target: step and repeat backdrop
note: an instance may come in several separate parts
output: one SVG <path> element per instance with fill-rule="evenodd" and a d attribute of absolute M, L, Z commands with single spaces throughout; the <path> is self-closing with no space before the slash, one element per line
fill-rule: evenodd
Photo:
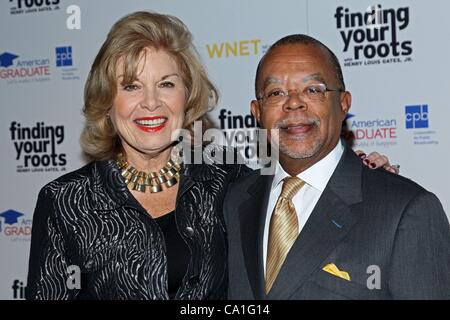
<path fill-rule="evenodd" d="M 138 10 L 150 10 L 174 15 L 183 20 L 193 33 L 196 46 L 209 73 L 221 94 L 220 103 L 212 113 L 212 117 L 227 139 L 241 146 L 251 141 L 256 124 L 250 114 L 249 103 L 254 97 L 254 74 L 259 60 L 272 42 L 287 34 L 304 33 L 314 36 L 329 46 L 340 59 L 348 89 L 353 93 L 353 104 L 346 123 L 355 136 L 355 148 L 368 152 L 375 151 L 388 155 L 392 163 L 401 164 L 401 174 L 414 180 L 436 194 L 450 215 L 450 194 L 448 189 L 450 148 L 450 76 L 450 21 L 448 17 L 450 2 L 445 0 L 420 1 L 320 0 L 281 0 L 276 2 L 263 0 L 235 0 L 219 1 L 197 0 L 136 0 L 130 1 L 108 0 L 10 0 L 0 2 L 0 168 L 1 176 L 0 211 L 0 299 L 23 299 L 26 286 L 29 249 L 34 207 L 39 189 L 48 182 L 65 173 L 76 169 L 85 163 L 78 142 L 82 126 L 83 87 L 92 62 L 113 23 L 126 14 Z M 232 133 L 237 129 L 248 129 L 248 135 L 241 139 Z M 251 155 L 246 155 L 251 164 Z"/>

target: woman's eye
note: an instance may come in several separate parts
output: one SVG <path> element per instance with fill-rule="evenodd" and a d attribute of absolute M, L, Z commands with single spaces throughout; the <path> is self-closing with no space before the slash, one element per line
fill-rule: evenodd
<path fill-rule="evenodd" d="M 123 88 L 125 91 L 134 91 L 140 88 L 139 87 L 139 86 L 135 84 L 127 84 L 129 85 L 124 85 Z"/>
<path fill-rule="evenodd" d="M 176 85 L 174 83 L 166 81 L 167 82 L 163 82 L 158 85 L 162 88 L 172 88 Z"/>

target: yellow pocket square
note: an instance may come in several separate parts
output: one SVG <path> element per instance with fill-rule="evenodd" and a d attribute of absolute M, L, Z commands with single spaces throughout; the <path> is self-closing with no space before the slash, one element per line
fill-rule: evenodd
<path fill-rule="evenodd" d="M 322 270 L 331 274 L 335 276 L 339 277 L 348 281 L 351 281 L 351 279 L 348 273 L 343 271 L 340 271 L 335 264 L 331 263 L 331 264 L 326 265 Z"/>

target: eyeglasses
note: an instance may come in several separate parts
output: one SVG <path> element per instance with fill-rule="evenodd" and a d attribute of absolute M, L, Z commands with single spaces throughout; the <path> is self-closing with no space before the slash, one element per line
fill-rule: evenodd
<path fill-rule="evenodd" d="M 301 90 L 300 94 L 305 102 L 324 102 L 326 99 L 326 93 L 331 91 L 332 92 L 344 92 L 344 89 L 333 89 L 327 88 L 325 84 L 321 83 L 317 84 L 309 85 L 302 90 Z M 271 106 L 277 106 L 286 103 L 286 102 L 290 96 L 290 91 L 294 91 L 298 96 L 299 92 L 296 90 L 285 90 L 277 88 L 277 89 L 270 90 L 257 99 L 266 105 Z"/>

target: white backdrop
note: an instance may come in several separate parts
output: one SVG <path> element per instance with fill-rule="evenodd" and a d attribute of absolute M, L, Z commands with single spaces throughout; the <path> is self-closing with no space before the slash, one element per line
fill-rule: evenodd
<path fill-rule="evenodd" d="M 177 16 L 185 22 L 192 32 L 198 49 L 211 77 L 222 93 L 219 105 L 212 115 L 221 129 L 232 130 L 226 117 L 242 117 L 250 127 L 249 102 L 254 96 L 254 75 L 257 62 L 270 44 L 282 36 L 293 33 L 306 33 L 318 38 L 330 47 L 341 61 L 348 89 L 353 93 L 353 103 L 348 122 L 356 137 L 356 147 L 368 152 L 375 150 L 388 155 L 392 162 L 401 164 L 401 174 L 415 180 L 440 198 L 446 211 L 450 215 L 450 201 L 447 186 L 450 172 L 446 167 L 450 153 L 450 107 L 447 96 L 449 92 L 450 22 L 446 16 L 450 10 L 450 2 L 443 0 L 420 1 L 316 0 L 282 0 L 278 1 L 246 0 L 209 1 L 205 0 L 136 0 L 130 1 L 108 0 L 12 0 L 0 2 L 0 134 L 2 191 L 0 195 L 0 299 L 21 299 L 25 289 L 32 217 L 38 190 L 47 182 L 84 164 L 78 141 L 83 123 L 81 115 L 83 88 L 91 63 L 112 24 L 123 15 L 138 10 L 152 10 Z M 374 4 L 376 18 L 369 27 L 358 19 Z"/>

